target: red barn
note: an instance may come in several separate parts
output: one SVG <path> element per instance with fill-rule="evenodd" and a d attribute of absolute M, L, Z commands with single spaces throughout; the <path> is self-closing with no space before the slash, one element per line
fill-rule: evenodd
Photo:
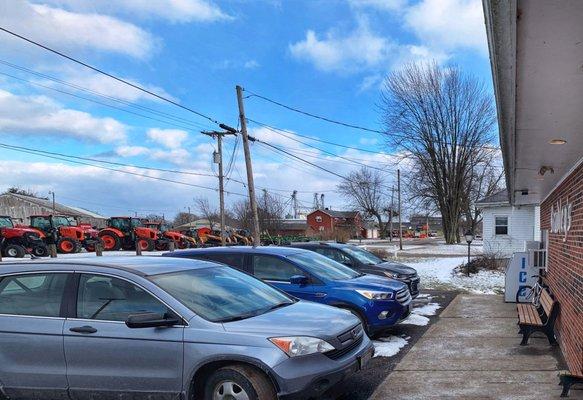
<path fill-rule="evenodd" d="M 307 222 L 310 228 L 316 233 L 326 236 L 332 236 L 341 232 L 346 234 L 350 237 L 357 236 L 357 232 L 360 232 L 362 228 L 362 219 L 358 211 L 336 211 L 325 209 L 320 209 L 314 211 L 307 215 Z"/>

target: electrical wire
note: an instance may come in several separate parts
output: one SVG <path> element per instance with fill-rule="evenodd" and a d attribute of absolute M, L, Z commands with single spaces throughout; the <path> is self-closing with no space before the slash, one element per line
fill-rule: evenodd
<path fill-rule="evenodd" d="M 0 59 L 0 64 L 7 66 L 13 69 L 33 75 L 62 85 L 67 86 L 86 93 L 105 99 L 160 116 L 162 116 L 173 121 L 194 126 L 199 129 L 206 129 L 211 125 L 205 125 L 162 111 L 158 110 L 126 100 L 116 97 L 69 82 L 50 75 L 33 70 L 4 60 Z M 16 78 L 31 84 L 37 84 L 37 82 L 28 81 L 21 78 Z M 51 87 L 42 86 L 50 89 L 54 89 Z M 6 74 L 8 76 L 14 76 Z"/>
<path fill-rule="evenodd" d="M 27 42 L 68 60 L 76 63 L 103 75 L 148 94 L 161 100 L 199 116 L 217 125 L 221 124 L 215 119 L 203 113 L 181 104 L 142 87 L 91 65 L 40 43 L 2 27 L 0 27 L 0 31 L 2 31 Z"/>
<path fill-rule="evenodd" d="M 67 162 L 77 164 L 89 166 L 96 168 L 132 175 L 165 182 L 172 183 L 214 191 L 218 191 L 218 189 L 216 188 L 179 181 L 161 177 L 156 177 L 131 171 L 117 169 L 85 162 L 72 160 L 67 158 L 50 155 L 44 152 L 32 149 L 30 150 L 26 149 L 26 150 L 18 146 L 13 146 L 5 144 L 0 144 L 0 147 L 5 149 L 34 155 Z M 242 196 L 247 196 L 242 194 L 233 192 L 225 192 L 226 194 L 230 194 Z"/>
<path fill-rule="evenodd" d="M 127 113 L 152 120 L 172 126 L 178 128 L 189 130 L 193 130 L 193 127 L 187 126 L 179 125 L 175 123 L 166 121 L 153 117 L 128 110 L 92 99 L 69 92 L 41 84 L 41 83 L 29 81 L 25 79 L 9 74 L 0 71 L 0 74 L 29 84 L 37 86 L 64 94 L 87 101 L 91 102 Z M 205 128 L 203 125 L 199 125 L 196 129 Z"/>
<path fill-rule="evenodd" d="M 308 112 L 291 106 L 286 105 L 282 103 L 245 89 L 242 89 L 251 94 L 246 97 L 256 97 L 289 110 L 297 113 L 338 125 L 346 127 L 374 133 L 384 134 L 386 132 L 361 126 L 340 121 Z"/>

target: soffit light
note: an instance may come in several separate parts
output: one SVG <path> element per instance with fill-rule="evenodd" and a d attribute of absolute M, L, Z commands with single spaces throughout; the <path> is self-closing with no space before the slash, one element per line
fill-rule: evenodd
<path fill-rule="evenodd" d="M 568 142 L 564 139 L 556 138 L 549 140 L 549 144 L 554 145 L 563 145 L 567 143 Z"/>

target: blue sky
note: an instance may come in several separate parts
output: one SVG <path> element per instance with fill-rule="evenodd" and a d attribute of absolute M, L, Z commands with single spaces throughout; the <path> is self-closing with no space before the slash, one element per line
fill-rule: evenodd
<path fill-rule="evenodd" d="M 383 77 L 408 62 L 435 60 L 444 65 L 455 63 L 490 85 L 490 73 L 480 0 L 370 0 L 282 1 L 127 0 L 123 2 L 80 0 L 0 0 L 0 25 L 139 84 L 229 125 L 237 126 L 236 85 L 310 112 L 381 130 L 378 102 Z M 212 141 L 198 131 L 215 128 L 208 121 L 148 96 L 0 32 L 0 60 L 150 109 L 172 114 L 173 121 L 139 109 L 91 95 L 31 73 L 0 63 L 0 142 L 109 161 L 207 174 L 216 172 L 211 163 Z M 171 215 L 193 205 L 193 197 L 207 197 L 216 204 L 216 192 L 1 149 L 0 189 L 18 185 L 44 195 L 52 189 L 62 203 L 85 207 L 107 215 L 156 212 Z M 292 190 L 300 190 L 300 201 L 309 206 L 314 192 L 325 193 L 328 205 L 343 208 L 343 201 L 334 191 L 339 178 L 283 158 L 259 145 L 252 145 L 256 183 L 287 199 Z M 252 97 L 245 100 L 247 117 L 308 136 L 391 154 L 379 135 L 333 125 L 307 118 Z M 323 153 L 250 123 L 250 133 L 344 176 L 359 165 Z M 388 185 L 392 183 L 395 165 L 392 157 L 326 146 L 326 150 L 386 169 Z M 215 177 L 174 174 L 117 167 L 132 172 L 212 187 L 218 185 Z M 156 121 L 50 90 L 47 86 L 167 121 Z M 238 144 L 229 176 L 242 181 L 245 175 L 241 148 Z M 241 198 L 246 188 L 232 180 L 227 185 L 229 204 Z M 225 162 L 229 161 L 236 140 L 225 139 Z"/>

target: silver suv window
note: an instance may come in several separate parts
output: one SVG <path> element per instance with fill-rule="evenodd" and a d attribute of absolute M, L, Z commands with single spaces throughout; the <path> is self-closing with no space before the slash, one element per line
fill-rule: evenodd
<path fill-rule="evenodd" d="M 33 316 L 46 317 L 60 317 L 60 310 L 68 274 L 64 273 L 40 273 L 38 274 L 29 274 L 15 275 L 4 277 L 0 277 L 0 314 Z"/>
<path fill-rule="evenodd" d="M 113 321 L 126 321 L 129 315 L 139 313 L 149 312 L 154 313 L 165 314 L 169 311 L 167 306 L 160 302 L 150 294 L 136 285 L 122 279 L 102 275 L 82 274 L 80 278 L 77 303 L 77 318 Z"/>

